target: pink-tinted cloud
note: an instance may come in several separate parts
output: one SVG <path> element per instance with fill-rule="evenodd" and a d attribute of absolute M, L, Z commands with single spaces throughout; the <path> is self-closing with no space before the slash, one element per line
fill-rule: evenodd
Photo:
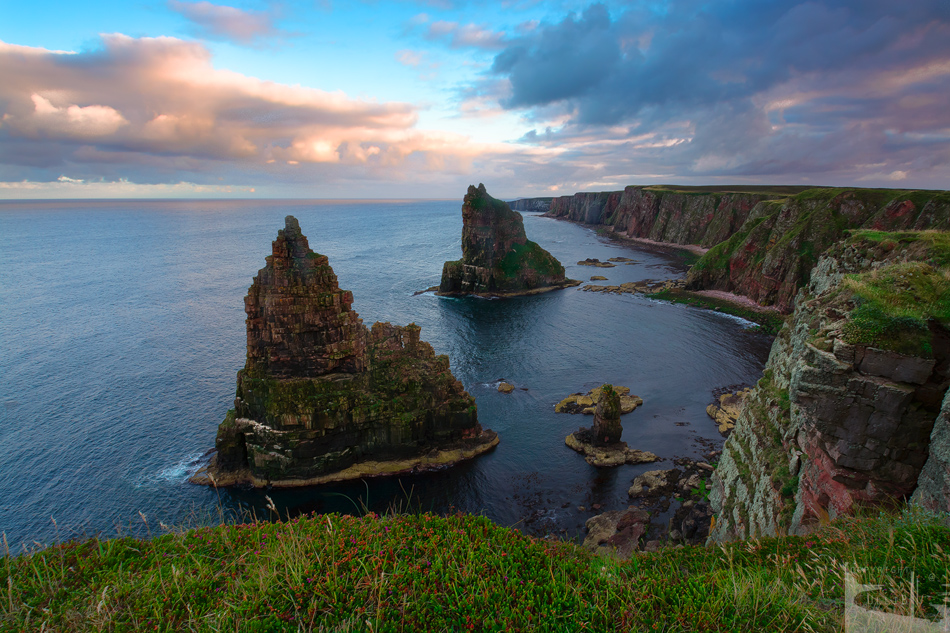
<path fill-rule="evenodd" d="M 101 50 L 67 54 L 0 43 L 0 162 L 11 166 L 10 172 L 53 181 L 69 166 L 70 177 L 174 181 L 188 175 L 227 172 L 231 175 L 252 173 L 267 179 L 277 179 L 292 166 L 334 166 L 333 174 L 355 177 L 359 174 L 401 178 L 419 168 L 439 170 L 465 170 L 476 157 L 490 149 L 459 135 L 416 130 L 417 112 L 411 104 L 352 99 L 343 94 L 261 80 L 214 67 L 208 50 L 202 44 L 164 37 L 135 39 L 122 35 L 106 35 Z"/>
<path fill-rule="evenodd" d="M 505 46 L 506 42 L 505 33 L 493 30 L 474 24 L 467 24 L 463 25 L 456 22 L 437 21 L 430 24 L 426 31 L 426 38 L 434 41 L 447 40 L 452 48 L 460 48 L 469 47 L 485 49 L 499 49 Z"/>
<path fill-rule="evenodd" d="M 198 35 L 206 38 L 232 41 L 244 45 L 254 45 L 268 39 L 287 34 L 275 27 L 273 16 L 267 12 L 247 11 L 225 5 L 218 5 L 204 0 L 197 2 L 184 2 L 177 0 L 169 0 L 169 7 L 189 20 L 196 28 Z"/>

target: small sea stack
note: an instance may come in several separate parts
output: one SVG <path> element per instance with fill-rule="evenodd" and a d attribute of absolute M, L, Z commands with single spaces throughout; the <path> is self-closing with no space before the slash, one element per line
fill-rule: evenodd
<path fill-rule="evenodd" d="M 521 214 L 511 210 L 508 204 L 489 195 L 483 183 L 476 187 L 470 185 L 463 201 L 462 260 L 445 262 L 438 294 L 445 296 L 471 295 L 493 297 L 528 295 L 579 285 L 579 281 L 566 279 L 564 266 L 549 253 L 535 243 L 527 239 Z"/>
<path fill-rule="evenodd" d="M 586 395 L 584 403 L 578 406 L 574 395 L 575 400 L 565 404 L 570 398 L 558 404 L 557 412 L 577 412 L 577 408 L 586 404 L 586 400 L 593 400 L 593 406 L 584 408 L 582 412 L 594 414 L 594 423 L 591 429 L 584 427 L 566 437 L 564 444 L 585 456 L 585 461 L 594 466 L 601 467 L 614 467 L 623 464 L 636 464 L 653 462 L 659 459 L 656 455 L 650 452 L 630 449 L 626 443 L 621 441 L 622 427 L 620 417 L 623 412 L 622 397 L 630 390 L 625 388 L 617 388 L 609 384 L 605 384 L 595 390 L 595 398 Z M 642 400 L 633 396 L 641 405 Z"/>
<path fill-rule="evenodd" d="M 482 454 L 499 443 L 496 434 L 479 426 L 475 401 L 450 372 L 448 356 L 435 354 L 432 346 L 420 339 L 420 328 L 414 324 L 399 326 L 377 322 L 369 330 L 352 308 L 353 293 L 341 289 L 326 256 L 313 252 L 294 217 L 288 216 L 263 267 L 255 278 L 246 298 L 247 354 L 245 367 L 238 372 L 235 402 L 217 431 L 216 451 L 208 465 L 191 478 L 194 483 L 214 485 L 297 486 L 439 468 Z"/>

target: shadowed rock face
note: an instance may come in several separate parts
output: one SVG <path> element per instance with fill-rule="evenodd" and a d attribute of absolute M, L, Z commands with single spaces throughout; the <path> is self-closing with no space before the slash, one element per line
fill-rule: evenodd
<path fill-rule="evenodd" d="M 602 389 L 602 395 L 596 406 L 592 431 L 593 437 L 593 443 L 597 446 L 607 446 L 619 442 L 622 435 L 620 394 L 613 389 L 612 385 L 605 384 Z"/>
<path fill-rule="evenodd" d="M 277 486 L 305 485 L 443 466 L 478 455 L 497 444 L 497 435 L 479 426 L 475 401 L 449 371 L 449 357 L 435 354 L 431 346 L 420 339 L 420 328 L 413 323 L 403 327 L 377 322 L 369 331 L 351 308 L 352 293 L 340 289 L 327 257 L 312 252 L 295 218 L 288 216 L 265 266 L 255 278 L 245 300 L 248 346 L 246 367 L 238 373 L 235 406 L 220 425 L 216 441 L 217 452 L 207 470 L 192 478 L 197 483 L 272 485 Z"/>
<path fill-rule="evenodd" d="M 934 319 L 916 333 L 928 340 L 913 354 L 902 335 L 879 336 L 874 345 L 901 346 L 902 353 L 847 338 L 855 330 L 857 297 L 848 285 L 877 274 L 885 277 L 909 262 L 935 261 L 943 256 L 937 248 L 926 248 L 909 234 L 902 234 L 906 243 L 879 244 L 857 236 L 832 248 L 812 272 L 810 284 L 799 292 L 794 313 L 775 341 L 762 379 L 748 394 L 712 479 L 710 500 L 718 518 L 710 537 L 716 541 L 760 535 L 773 536 L 783 532 L 803 534 L 824 520 L 854 513 L 859 508 L 889 507 L 913 494 L 918 505 L 942 511 L 949 507 L 944 492 L 950 489 L 946 429 L 950 380 L 950 334 Z M 922 275 L 945 275 L 925 264 Z M 906 292 L 894 285 L 894 294 Z"/>
<path fill-rule="evenodd" d="M 522 215 L 511 210 L 508 204 L 489 195 L 481 183 L 477 188 L 470 185 L 463 201 L 462 260 L 445 262 L 439 289 L 441 295 L 458 295 L 509 296 L 535 293 L 580 284 L 565 278 L 563 266 L 549 253 L 535 243 L 526 239 Z"/>
<path fill-rule="evenodd" d="M 266 258 L 267 265 L 256 275 L 245 300 L 247 319 L 247 370 L 265 372 L 274 377 L 314 377 L 334 371 L 357 373 L 366 368 L 366 330 L 356 312 L 351 309 L 353 294 L 339 288 L 337 279 L 325 256 L 312 251 L 295 218 L 288 216 L 273 245 L 273 254 Z"/>

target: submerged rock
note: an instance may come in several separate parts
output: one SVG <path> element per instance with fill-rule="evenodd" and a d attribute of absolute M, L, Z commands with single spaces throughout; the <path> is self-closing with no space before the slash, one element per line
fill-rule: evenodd
<path fill-rule="evenodd" d="M 581 282 L 565 278 L 564 268 L 556 258 L 535 243 L 526 239 L 522 215 L 511 210 L 508 204 L 489 195 L 482 183 L 477 188 L 470 185 L 463 201 L 462 260 L 445 262 L 438 294 L 443 295 L 513 296 L 538 293 L 577 285 Z"/>
<path fill-rule="evenodd" d="M 413 323 L 403 327 L 377 322 L 369 331 L 352 308 L 352 292 L 341 290 L 327 257 L 313 252 L 296 219 L 288 215 L 285 228 L 279 231 L 266 265 L 255 278 L 246 298 L 247 356 L 245 367 L 238 373 L 235 405 L 218 428 L 215 454 L 208 466 L 191 479 L 196 483 L 226 485 L 245 482 L 257 486 L 296 486 L 440 467 L 481 454 L 498 443 L 497 434 L 478 425 L 476 403 L 450 372 L 448 356 L 436 355 L 430 345 L 420 339 L 420 328 Z"/>
<path fill-rule="evenodd" d="M 590 266 L 602 268 L 611 268 L 616 266 L 616 264 L 606 262 L 602 262 L 598 259 L 594 258 L 589 258 L 577 262 L 577 265 L 584 266 Z"/>

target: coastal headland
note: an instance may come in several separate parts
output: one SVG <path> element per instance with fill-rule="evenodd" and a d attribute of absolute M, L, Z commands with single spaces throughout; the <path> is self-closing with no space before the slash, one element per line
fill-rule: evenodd
<path fill-rule="evenodd" d="M 732 412 L 734 426 L 710 481 L 709 497 L 715 514 L 709 541 L 810 532 L 830 519 L 908 502 L 935 512 L 950 512 L 950 464 L 948 412 L 950 403 L 950 274 L 950 192 L 936 191 L 786 187 L 708 187 L 651 186 L 627 188 L 621 192 L 581 193 L 552 199 L 547 205 L 546 216 L 590 225 L 611 239 L 640 240 L 704 250 L 689 270 L 682 288 L 670 287 L 651 296 L 662 299 L 731 301 L 763 316 L 768 309 L 787 315 L 774 343 L 763 378 L 743 396 L 740 413 Z M 519 206 L 543 211 L 543 200 L 517 202 Z"/>

